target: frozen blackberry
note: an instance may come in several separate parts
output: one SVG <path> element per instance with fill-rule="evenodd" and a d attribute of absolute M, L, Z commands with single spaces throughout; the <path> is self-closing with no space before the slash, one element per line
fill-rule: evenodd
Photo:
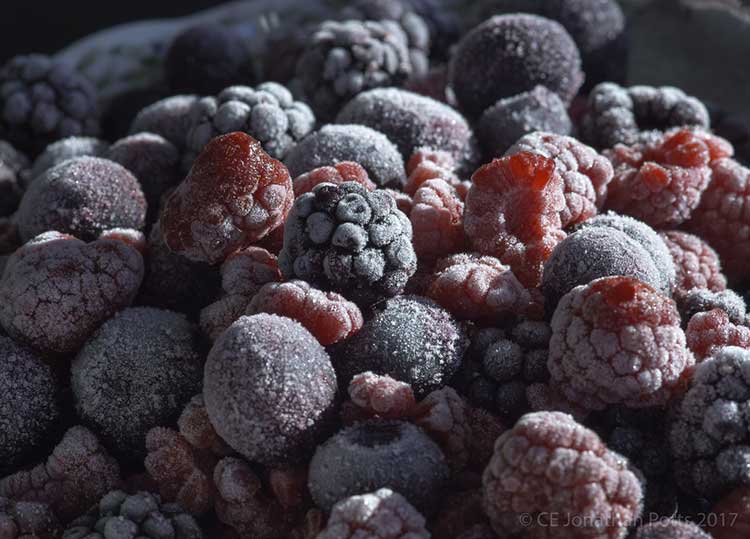
<path fill-rule="evenodd" d="M 30 502 L 18 502 L 0 497 L 0 536 L 6 539 L 57 539 L 60 535 L 60 526 L 58 520 L 46 504 Z"/>
<path fill-rule="evenodd" d="M 344 21 L 323 21 L 313 32 L 296 65 L 296 76 L 301 81 L 302 89 L 315 111 L 318 118 L 325 121 L 331 120 L 342 104 L 363 91 L 378 87 L 401 85 L 414 71 L 410 58 L 408 38 L 399 22 L 391 20 L 371 21 L 348 20 Z"/>
<path fill-rule="evenodd" d="M 62 138 L 75 135 L 96 136 L 99 132 L 99 116 L 96 91 L 91 83 L 70 67 L 43 55 L 14 56 L 0 70 L 0 137 L 7 140 L 20 149 L 36 155 L 48 144 Z"/>
<path fill-rule="evenodd" d="M 113 228 L 130 228 L 141 230 L 145 224 L 146 202 L 137 179 L 121 165 L 105 159 L 90 157 L 79 157 L 64 162 L 50 169 L 34 180 L 24 195 L 19 208 L 18 223 L 21 239 L 27 241 L 38 235 L 52 230 L 73 235 L 85 241 L 93 241 L 105 230 Z"/>
<path fill-rule="evenodd" d="M 290 91 L 282 85 L 274 82 L 265 82 L 255 87 L 243 86 L 233 86 L 225 88 L 215 97 L 204 97 L 194 103 L 189 112 L 190 124 L 186 137 L 186 152 L 183 162 L 183 169 L 188 170 L 192 165 L 194 160 L 211 139 L 224 134 L 239 131 L 249 134 L 260 142 L 264 150 L 273 158 L 283 160 L 299 141 L 311 132 L 315 125 L 315 117 L 307 105 L 300 101 L 295 101 Z"/>
<path fill-rule="evenodd" d="M 204 381 L 204 397 L 209 418 L 219 434 L 234 449 L 250 460 L 266 464 L 296 460 L 317 443 L 321 434 L 326 430 L 337 388 L 336 376 L 327 353 L 312 335 L 298 323 L 286 318 L 263 313 L 248 317 L 242 316 L 216 340 L 206 362 Z M 278 397 L 270 400 L 268 395 L 273 393 Z"/>
<path fill-rule="evenodd" d="M 458 44 L 451 61 L 450 82 L 460 106 L 469 116 L 477 117 L 486 109 L 501 99 L 531 90 L 540 83 L 558 95 L 565 104 L 569 103 L 576 94 L 584 79 L 579 51 L 570 35 L 558 22 L 534 15 L 517 13 L 492 17 L 466 34 Z"/>
<path fill-rule="evenodd" d="M 162 504 L 158 495 L 142 492 L 130 495 L 118 489 L 105 494 L 90 511 L 69 524 L 63 535 L 64 539 L 84 539 L 92 537 L 101 537 L 105 539 L 118 539 L 128 537 L 148 539 L 159 539 L 167 537 L 178 539 L 201 539 L 205 536 L 195 519 L 176 504 Z"/>
<path fill-rule="evenodd" d="M 332 347 L 331 351 L 340 384 L 348 384 L 356 374 L 367 371 L 389 376 L 410 384 L 417 395 L 422 396 L 446 384 L 459 368 L 468 343 L 463 329 L 449 313 L 430 300 L 417 296 L 403 296 L 386 300 L 382 310 L 365 323 L 362 329 L 352 337 Z"/>
<path fill-rule="evenodd" d="M 367 493 L 387 486 L 396 490 L 418 509 L 428 511 L 439 498 L 441 488 L 448 477 L 449 472 L 442 451 L 421 429 L 409 423 L 398 421 L 369 421 L 344 429 L 319 446 L 310 464 L 309 477 L 309 489 L 316 504 L 325 511 L 330 511 L 336 503 L 350 496 Z"/>
<path fill-rule="evenodd" d="M 713 539 L 713 536 L 705 532 L 697 525 L 688 521 L 684 521 L 672 519 L 659 520 L 661 521 L 646 524 L 636 529 L 634 534 L 633 539 Z"/>
<path fill-rule="evenodd" d="M 727 281 L 721 270 L 721 265 L 718 254 L 711 246 L 699 237 L 689 233 L 676 230 L 672 230 L 659 233 L 671 254 L 674 261 L 676 272 L 674 296 L 680 298 L 686 297 L 693 289 L 701 289 L 707 292 L 720 292 L 726 289 Z"/>
<path fill-rule="evenodd" d="M 369 191 L 357 182 L 347 182 L 337 186 L 330 184 L 319 184 L 313 191 L 297 198 L 287 219 L 284 231 L 284 246 L 279 256 L 279 265 L 285 278 L 298 278 L 307 281 L 324 290 L 333 289 L 350 299 L 364 304 L 402 293 L 407 281 L 416 270 L 416 256 L 411 242 L 412 232 L 408 218 L 396 208 L 395 200 L 382 190 Z"/>
<path fill-rule="evenodd" d="M 706 289 L 697 288 L 688 292 L 683 296 L 678 299 L 678 305 L 685 324 L 697 313 L 706 312 L 716 309 L 720 309 L 726 313 L 730 321 L 735 324 L 746 324 L 747 311 L 745 302 L 742 297 L 732 290 L 723 290 L 718 292 L 714 292 Z"/>
<path fill-rule="evenodd" d="M 54 142 L 46 147 L 42 153 L 35 159 L 29 173 L 28 182 L 29 183 L 48 170 L 69 159 L 80 157 L 105 157 L 110 146 L 106 141 L 93 137 L 72 136 Z"/>
<path fill-rule="evenodd" d="M 675 460 L 675 474 L 678 484 L 689 493 L 707 497 L 724 494 L 734 487 L 748 484 L 748 468 L 750 433 L 742 411 L 747 407 L 750 393 L 750 351 L 735 347 L 724 347 L 696 366 L 690 381 L 687 392 L 675 410 L 668 433 L 672 455 Z"/>
<path fill-rule="evenodd" d="M 535 131 L 541 131 L 569 136 L 572 126 L 566 107 L 557 94 L 542 85 L 537 85 L 531 90 L 501 99 L 482 113 L 477 126 L 477 137 L 486 158 L 500 157 L 522 136 Z"/>
<path fill-rule="evenodd" d="M 58 385 L 49 366 L 33 353 L 7 337 L 0 336 L 0 472 L 7 467 L 16 465 L 39 447 L 50 434 L 59 415 L 57 400 Z"/>
<path fill-rule="evenodd" d="M 158 101 L 142 109 L 133 120 L 130 129 L 130 134 L 135 134 L 143 132 L 150 132 L 161 136 L 176 146 L 181 151 L 185 149 L 187 140 L 187 134 L 190 127 L 191 117 L 190 113 L 192 108 L 199 99 L 196 95 L 176 95 Z"/>
<path fill-rule="evenodd" d="M 666 130 L 671 127 L 689 126 L 710 127 L 710 119 L 706 107 L 697 99 L 674 87 L 659 87 L 641 86 L 623 87 L 611 82 L 605 82 L 596 86 L 589 95 L 587 109 L 581 124 L 581 133 L 584 140 L 597 148 L 610 148 L 619 143 L 629 145 L 637 143 L 641 132 L 652 130 Z"/>
<path fill-rule="evenodd" d="M 5 141 L 0 140 L 0 218 L 8 216 L 15 212 L 22 197 L 24 185 L 24 176 L 27 175 L 28 159 Z"/>
<path fill-rule="evenodd" d="M 397 88 L 378 88 L 359 94 L 343 107 L 336 118 L 337 123 L 365 125 L 386 135 L 398 148 L 405 159 L 412 155 L 419 149 L 426 148 L 447 152 L 452 156 L 460 171 L 470 175 L 479 161 L 478 148 L 473 133 L 466 120 L 459 112 L 447 105 L 418 94 Z"/>
<path fill-rule="evenodd" d="M 378 186 L 400 188 L 405 182 L 404 161 L 396 146 L 383 134 L 366 126 L 329 124 L 308 136 L 290 152 L 284 162 L 294 178 L 323 166 L 333 166 L 346 161 L 353 161 L 364 167 L 370 179 Z"/>

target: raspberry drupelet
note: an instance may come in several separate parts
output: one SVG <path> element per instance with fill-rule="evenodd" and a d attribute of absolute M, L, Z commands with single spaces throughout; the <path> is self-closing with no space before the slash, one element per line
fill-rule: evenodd
<path fill-rule="evenodd" d="M 413 196 L 412 207 L 409 217 L 412 225 L 414 250 L 418 257 L 425 260 L 434 260 L 463 250 L 467 242 L 465 235 L 463 223 L 464 204 L 450 185 L 441 179 L 433 179 L 422 183 Z"/>
<path fill-rule="evenodd" d="M 570 402 L 589 410 L 601 410 L 613 404 L 622 404 L 633 408 L 663 405 L 682 390 L 684 377 L 696 360 L 686 345 L 685 336 L 680 326 L 680 317 L 674 302 L 647 284 L 631 277 L 613 276 L 598 279 L 587 285 L 574 288 L 560 300 L 552 319 L 552 334 L 548 364 L 552 383 Z"/>
<path fill-rule="evenodd" d="M 335 164 L 317 167 L 294 178 L 293 183 L 295 197 L 311 191 L 318 185 L 322 183 L 330 183 L 337 185 L 350 181 L 359 183 L 371 191 L 376 188 L 376 184 L 370 180 L 367 170 L 358 163 L 353 161 L 342 161 Z"/>
<path fill-rule="evenodd" d="M 479 168 L 472 177 L 472 186 L 467 194 L 464 218 L 465 231 L 473 245 L 480 253 L 496 257 L 505 264 L 509 265 L 522 284 L 528 287 L 535 287 L 541 283 L 543 264 L 548 259 L 556 245 L 565 238 L 560 216 L 565 207 L 562 177 L 555 173 L 555 160 L 534 153 L 521 152 L 496 160 Z"/>
<path fill-rule="evenodd" d="M 686 296 L 693 289 L 704 289 L 716 292 L 725 291 L 727 284 L 727 278 L 723 275 L 719 256 L 709 244 L 698 236 L 678 230 L 670 230 L 659 233 L 672 256 L 677 271 L 674 292 L 675 297 L 681 298 Z"/>
<path fill-rule="evenodd" d="M 231 252 L 244 245 L 260 240 L 282 224 L 292 204 L 293 194 L 291 179 L 286 167 L 263 151 L 260 143 L 245 133 L 236 132 L 214 138 L 199 155 L 186 179 L 172 192 L 161 211 L 160 222 L 166 244 L 171 250 L 192 260 L 214 264 L 223 261 Z"/>
<path fill-rule="evenodd" d="M 742 322 L 738 323 L 731 322 L 729 315 L 724 310 L 717 308 L 704 312 L 699 312 L 692 316 L 687 324 L 686 335 L 687 343 L 691 350 L 699 361 L 711 355 L 724 346 L 736 346 L 750 350 L 750 328 Z"/>
<path fill-rule="evenodd" d="M 524 415 L 516 424 L 497 439 L 494 454 L 483 475 L 484 505 L 494 530 L 501 536 L 525 535 L 542 538 L 569 539 L 624 539 L 628 529 L 641 514 L 642 488 L 637 476 L 629 470 L 627 460 L 610 450 L 594 432 L 575 422 L 571 416 L 558 412 L 540 412 Z M 569 526 L 557 525 L 549 519 L 554 514 L 569 523 L 578 518 L 582 525 Z"/>
<path fill-rule="evenodd" d="M 0 496 L 0 536 L 6 539 L 57 539 L 61 533 L 59 521 L 51 511 L 47 504 L 32 502 L 17 502 Z"/>

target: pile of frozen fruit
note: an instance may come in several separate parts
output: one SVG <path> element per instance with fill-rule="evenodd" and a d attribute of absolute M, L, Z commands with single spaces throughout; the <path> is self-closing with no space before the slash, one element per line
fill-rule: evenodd
<path fill-rule="evenodd" d="M 200 25 L 179 34 L 165 54 L 161 86 L 104 103 L 84 76 L 44 55 L 15 56 L 0 73 L 0 539 L 737 539 L 750 537 L 750 320 L 743 295 L 750 283 L 750 167 L 733 149 L 734 135 L 711 123 L 717 111 L 676 87 L 627 86 L 623 68 L 629 47 L 625 18 L 614 0 L 480 1 L 472 24 L 459 24 L 424 0 L 355 0 L 334 19 L 268 33 L 268 57 L 250 56 L 237 38 L 220 26 Z"/>

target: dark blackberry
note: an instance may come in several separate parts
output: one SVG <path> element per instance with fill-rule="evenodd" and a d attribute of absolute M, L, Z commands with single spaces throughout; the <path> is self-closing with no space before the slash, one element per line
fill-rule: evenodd
<path fill-rule="evenodd" d="M 181 314 L 147 307 L 137 307 L 123 310 L 108 321 L 87 341 L 72 364 L 71 383 L 80 417 L 98 431 L 116 452 L 129 458 L 145 456 L 145 435 L 151 427 L 172 424 L 192 396 L 199 392 L 203 367 L 198 345 L 197 329 Z"/>
<path fill-rule="evenodd" d="M 130 129 L 130 134 L 136 134 L 142 132 L 151 132 L 162 136 L 181 150 L 185 149 L 187 136 L 190 125 L 190 110 L 199 98 L 194 95 L 176 95 L 158 101 L 140 110 L 132 122 Z"/>
<path fill-rule="evenodd" d="M 369 191 L 357 182 L 346 182 L 338 186 L 324 183 L 297 198 L 288 216 L 284 231 L 284 246 L 279 256 L 279 266 L 286 279 L 297 278 L 308 281 L 322 289 L 333 289 L 350 299 L 365 303 L 400 294 L 411 276 L 416 270 L 416 256 L 411 242 L 412 232 L 408 218 L 396 208 L 395 200 L 383 190 Z"/>
<path fill-rule="evenodd" d="M 450 473 L 442 451 L 421 429 L 409 423 L 400 421 L 367 421 L 342 430 L 318 447 L 310 464 L 308 483 L 314 502 L 327 513 L 338 502 L 354 495 L 362 494 L 386 487 L 396 490 L 418 509 L 426 512 L 433 508 L 440 496 L 440 490 Z"/>
<path fill-rule="evenodd" d="M 105 494 L 90 511 L 69 524 L 63 535 L 64 539 L 85 539 L 99 537 L 106 539 L 142 538 L 147 539 L 202 539 L 204 535 L 200 527 L 193 517 L 176 504 L 162 504 L 160 496 L 146 492 L 140 492 L 130 495 L 118 489 Z"/>
<path fill-rule="evenodd" d="M 302 89 L 320 120 L 328 121 L 333 118 L 342 104 L 363 91 L 378 87 L 397 86 L 404 82 L 413 72 L 413 67 L 410 59 L 407 36 L 399 23 L 391 20 L 369 21 L 348 20 L 344 21 L 324 21 L 313 32 L 296 66 L 296 74 L 302 85 Z"/>
<path fill-rule="evenodd" d="M 317 443 L 328 427 L 337 389 L 336 376 L 327 353 L 312 335 L 298 323 L 287 318 L 265 314 L 240 318 L 219 336 L 210 352 L 205 366 L 204 387 L 204 398 L 208 415 L 218 434 L 234 449 L 250 460 L 267 465 L 299 459 Z"/>
<path fill-rule="evenodd" d="M 99 116 L 96 91 L 91 83 L 71 68 L 44 55 L 13 56 L 0 70 L 0 138 L 6 139 L 17 147 L 32 154 L 37 153 L 50 143 L 61 138 L 78 135 L 95 137 L 99 132 Z"/>
<path fill-rule="evenodd" d="M 747 314 L 746 305 L 744 299 L 735 292 L 729 289 L 715 292 L 710 290 L 697 288 L 687 292 L 684 296 L 678 297 L 677 304 L 685 326 L 695 314 L 710 311 L 714 309 L 720 309 L 728 315 L 728 319 L 734 324 L 742 325 L 746 325 L 746 318 Z"/>
<path fill-rule="evenodd" d="M 336 118 L 336 122 L 342 124 L 358 124 L 367 126 L 384 134 L 398 147 L 405 160 L 421 149 L 428 148 L 432 150 L 445 151 L 451 155 L 462 173 L 471 174 L 479 162 L 478 148 L 471 129 L 463 116 L 448 105 L 418 94 L 397 88 L 379 88 L 360 93 L 342 108 Z"/>
<path fill-rule="evenodd" d="M 417 296 L 403 296 L 386 300 L 383 309 L 366 322 L 360 331 L 348 339 L 332 347 L 331 352 L 340 384 L 348 384 L 356 374 L 367 371 L 391 377 L 410 384 L 417 395 L 422 396 L 445 385 L 460 367 L 468 341 L 461 325 L 446 311 L 430 300 Z"/>
<path fill-rule="evenodd" d="M 557 94 L 538 84 L 534 89 L 509 97 L 501 99 L 482 113 L 477 126 L 477 137 L 487 158 L 500 157 L 523 136 L 534 131 L 541 131 L 569 136 L 572 126 L 566 107 Z"/>
<path fill-rule="evenodd" d="M 58 520 L 46 504 L 31 502 L 17 502 L 0 496 L 0 536 L 6 539 L 57 539 L 60 535 L 60 526 Z"/>
<path fill-rule="evenodd" d="M 285 164 L 294 178 L 323 166 L 332 166 L 342 162 L 351 161 L 359 164 L 366 170 L 370 180 L 381 187 L 389 187 L 400 188 L 406 182 L 404 159 L 394 144 L 384 134 L 365 126 L 328 124 L 308 136 L 291 150 L 285 160 Z"/>
<path fill-rule="evenodd" d="M 26 157 L 7 142 L 0 140 L 0 218 L 10 215 L 15 212 L 22 197 L 24 185 L 24 176 L 28 174 L 29 161 Z"/>
<path fill-rule="evenodd" d="M 597 148 L 610 148 L 619 143 L 630 145 L 637 143 L 642 132 L 653 130 L 666 130 L 671 127 L 694 126 L 708 128 L 710 124 L 709 114 L 705 106 L 697 98 L 687 95 L 679 88 L 641 86 L 623 87 L 611 82 L 607 82 L 596 85 L 589 95 L 587 109 L 581 121 L 581 134 L 583 139 Z"/>
<path fill-rule="evenodd" d="M 58 385 L 49 366 L 32 352 L 6 337 L 0 336 L 0 476 L 4 468 L 16 465 L 40 446 L 50 434 L 59 415 L 57 400 Z"/>
<path fill-rule="evenodd" d="M 252 60 L 247 47 L 243 39 L 225 26 L 207 23 L 190 27 L 178 34 L 171 43 L 166 53 L 164 68 L 168 86 L 174 93 L 193 93 L 201 95 L 214 94 L 231 85 L 252 83 L 254 77 Z"/>
<path fill-rule="evenodd" d="M 460 106 L 469 116 L 476 117 L 500 99 L 531 90 L 539 83 L 558 94 L 564 103 L 570 103 L 584 80 L 578 48 L 568 32 L 557 22 L 535 15 L 517 14 L 494 16 L 466 34 L 458 44 L 451 61 L 450 82 Z"/>
<path fill-rule="evenodd" d="M 59 140 L 47 146 L 41 154 L 35 159 L 28 176 L 28 184 L 43 173 L 66 160 L 79 157 L 105 157 L 110 145 L 106 141 L 93 137 L 72 136 Z"/>
<path fill-rule="evenodd" d="M 299 141 L 311 132 L 315 125 L 315 118 L 309 107 L 301 101 L 294 101 L 292 94 L 286 87 L 274 82 L 265 82 L 255 87 L 243 86 L 228 86 L 215 97 L 204 97 L 194 103 L 189 112 L 189 128 L 186 134 L 186 153 L 183 160 L 183 170 L 188 171 L 197 156 L 212 139 L 220 135 L 240 131 L 250 135 L 261 143 L 265 151 L 275 159 L 283 160 Z"/>

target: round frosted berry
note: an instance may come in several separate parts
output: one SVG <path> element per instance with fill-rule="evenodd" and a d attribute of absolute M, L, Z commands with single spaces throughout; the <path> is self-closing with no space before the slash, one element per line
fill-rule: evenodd
<path fill-rule="evenodd" d="M 460 41 L 452 58 L 450 70 L 450 82 L 460 107 L 474 118 L 500 99 L 531 90 L 540 83 L 558 95 L 565 103 L 569 103 L 576 94 L 584 79 L 579 51 L 575 43 L 563 26 L 554 21 L 534 15 L 517 13 L 492 17 L 470 31 Z"/>
<path fill-rule="evenodd" d="M 144 108 L 134 118 L 130 128 L 130 134 L 135 134 L 143 132 L 148 132 L 160 135 L 181 150 L 185 150 L 187 134 L 191 123 L 190 111 L 199 98 L 193 95 L 177 95 L 163 99 Z"/>
<path fill-rule="evenodd" d="M 52 168 L 69 159 L 80 157 L 99 157 L 106 158 L 110 145 L 106 142 L 100 139 L 93 137 L 72 136 L 54 142 L 47 146 L 41 154 L 36 158 L 30 171 L 28 181 L 32 181 L 43 173 Z"/>
<path fill-rule="evenodd" d="M 298 323 L 287 318 L 265 314 L 241 317 L 216 340 L 206 362 L 204 381 L 204 397 L 209 417 L 217 432 L 231 447 L 250 460 L 266 464 L 298 459 L 317 442 L 328 421 L 337 389 L 336 377 L 327 353 L 312 335 Z M 276 394 L 278 398 L 268 399 L 268 394 Z"/>
<path fill-rule="evenodd" d="M 395 421 L 367 421 L 342 430 L 318 447 L 310 464 L 308 484 L 314 501 L 323 511 L 330 511 L 334 504 L 350 496 L 366 493 L 387 486 L 396 490 L 415 506 L 423 510 L 429 509 L 437 499 L 440 490 L 449 475 L 443 452 L 421 429 L 407 422 Z"/>
<path fill-rule="evenodd" d="M 750 350 L 750 328 L 742 323 L 736 324 L 731 321 L 728 314 L 724 310 L 716 308 L 705 312 L 698 312 L 690 318 L 685 331 L 688 345 L 697 358 L 701 360 L 713 354 L 722 347 L 729 346 L 737 346 Z"/>
<path fill-rule="evenodd" d="M 331 351 L 337 373 L 341 384 L 348 384 L 356 374 L 367 371 L 389 376 L 410 384 L 417 395 L 423 395 L 446 384 L 459 367 L 467 344 L 464 330 L 449 313 L 430 300 L 416 296 L 402 296 L 385 301 L 383 309 L 366 322 L 360 331 L 345 341 L 333 347 Z"/>
<path fill-rule="evenodd" d="M 291 179 L 285 166 L 264 152 L 259 142 L 244 133 L 236 132 L 214 138 L 199 155 L 186 179 L 172 192 L 161 211 L 160 223 L 166 244 L 171 250 L 192 260 L 215 264 L 225 259 L 228 254 L 245 244 L 258 241 L 282 224 L 292 204 L 293 194 Z"/>
<path fill-rule="evenodd" d="M 574 288 L 560 300 L 552 318 L 552 334 L 548 364 L 552 383 L 570 402 L 589 410 L 601 410 L 612 404 L 621 404 L 636 408 L 664 404 L 680 391 L 682 380 L 696 360 L 686 345 L 677 309 L 673 301 L 650 286 L 632 277 L 613 276 L 598 279 L 587 285 Z"/>
<path fill-rule="evenodd" d="M 497 439 L 494 454 L 483 475 L 483 491 L 485 508 L 495 531 L 501 536 L 528 533 L 542 537 L 552 528 L 557 539 L 570 539 L 589 537 L 599 539 L 621 539 L 641 513 L 642 487 L 636 475 L 629 470 L 627 460 L 608 449 L 597 435 L 574 421 L 571 416 L 558 412 L 540 412 L 525 415 L 516 424 Z M 563 515 L 570 521 L 578 520 L 581 524 L 574 526 L 554 526 L 550 520 L 550 515 Z"/>
<path fill-rule="evenodd" d="M 544 261 L 548 259 L 554 248 L 565 236 L 560 217 L 565 205 L 562 177 L 555 173 L 555 160 L 534 153 L 520 152 L 510 156 L 495 160 L 476 171 L 472 177 L 472 186 L 467 195 L 464 219 L 465 230 L 474 247 L 482 254 L 493 256 L 510 266 L 520 281 L 527 287 L 540 285 Z"/>
<path fill-rule="evenodd" d="M 440 179 L 433 179 L 422 183 L 413 196 L 412 207 L 409 217 L 412 225 L 414 250 L 418 257 L 432 260 L 461 251 L 465 246 L 467 242 L 464 231 L 463 220 L 464 204 L 449 184 Z"/>
<path fill-rule="evenodd" d="M 721 265 L 718 254 L 710 245 L 699 237 L 692 234 L 676 230 L 672 230 L 659 233 L 672 256 L 676 271 L 676 277 L 674 293 L 676 297 L 683 297 L 690 291 L 694 289 L 704 289 L 716 292 L 726 290 L 726 279 L 721 270 Z"/>
<path fill-rule="evenodd" d="M 305 193 L 310 192 L 318 185 L 322 183 L 329 183 L 337 185 L 350 181 L 359 183 L 372 192 L 377 186 L 369 178 L 367 171 L 358 163 L 351 161 L 343 161 L 331 166 L 321 166 L 298 176 L 293 180 L 293 184 L 295 197 Z"/>
<path fill-rule="evenodd" d="M 66 161 L 50 169 L 34 180 L 24 195 L 18 210 L 18 224 L 21 237 L 24 241 L 51 230 L 71 234 L 85 241 L 95 240 L 104 230 L 112 228 L 130 228 L 140 230 L 145 224 L 146 202 L 137 179 L 121 165 L 105 159 L 89 157 L 81 157 Z"/>
<path fill-rule="evenodd" d="M 714 539 L 714 536 L 710 535 L 704 531 L 697 525 L 691 522 L 671 519 L 666 519 L 644 525 L 636 529 L 633 539 Z"/>
<path fill-rule="evenodd" d="M 292 175 L 296 177 L 323 166 L 331 166 L 348 161 L 356 162 L 366 170 L 370 180 L 380 187 L 392 186 L 397 188 L 403 184 L 405 179 L 403 158 L 394 144 L 381 132 L 362 125 L 339 125 L 329 124 L 308 136 L 290 152 L 285 161 Z"/>

